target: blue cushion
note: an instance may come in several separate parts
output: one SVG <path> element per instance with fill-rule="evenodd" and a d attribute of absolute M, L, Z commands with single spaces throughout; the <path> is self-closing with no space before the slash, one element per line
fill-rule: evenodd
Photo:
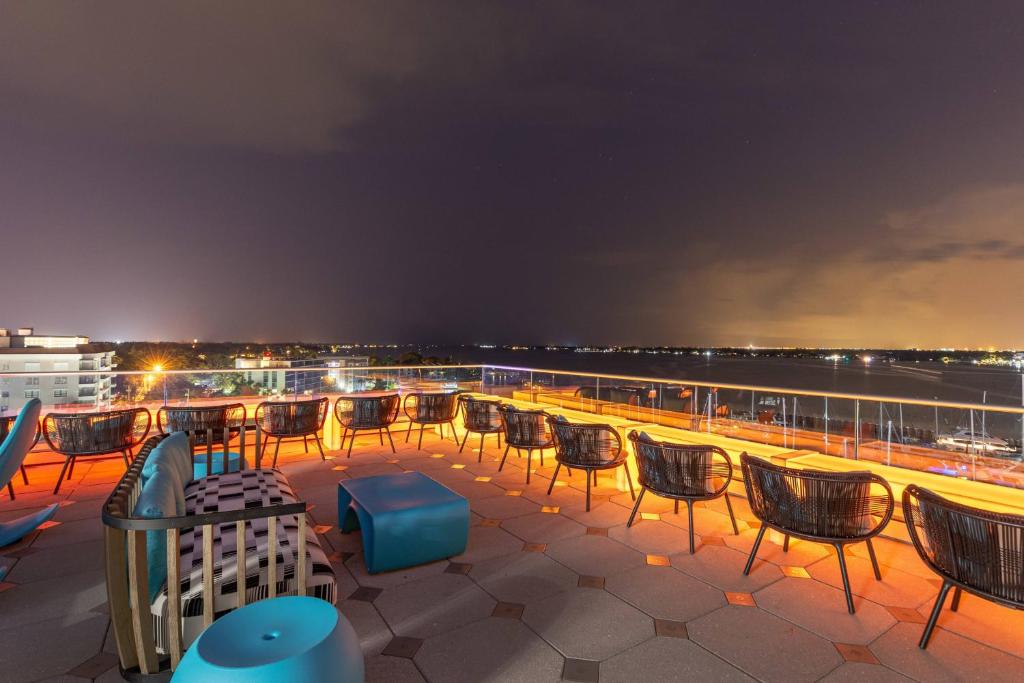
<path fill-rule="evenodd" d="M 185 515 L 184 497 L 176 476 L 167 470 L 157 469 L 144 485 L 135 507 L 134 516 L 151 519 L 157 519 Z M 166 531 L 147 531 L 147 549 L 148 589 L 150 603 L 154 600 L 167 580 L 166 545 Z"/>
<path fill-rule="evenodd" d="M 193 474 L 190 448 L 186 432 L 176 432 L 162 440 L 150 454 L 143 468 L 142 473 L 144 483 L 160 466 L 173 468 L 176 472 L 182 488 L 193 479 Z"/>

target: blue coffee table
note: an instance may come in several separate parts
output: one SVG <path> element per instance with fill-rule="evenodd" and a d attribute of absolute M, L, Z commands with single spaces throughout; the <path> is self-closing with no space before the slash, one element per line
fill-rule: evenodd
<path fill-rule="evenodd" d="M 468 540 L 470 517 L 468 500 L 420 472 L 402 473 L 343 480 L 338 484 L 338 519 L 343 534 L 361 529 L 366 567 L 371 574 L 423 564 L 464 553 Z"/>

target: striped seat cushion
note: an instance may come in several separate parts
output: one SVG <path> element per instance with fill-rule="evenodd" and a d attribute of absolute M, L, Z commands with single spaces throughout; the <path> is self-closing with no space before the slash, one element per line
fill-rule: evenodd
<path fill-rule="evenodd" d="M 190 483 L 186 488 L 186 515 L 235 510 L 296 502 L 296 497 L 284 475 L 275 470 L 256 469 L 211 476 Z M 183 644 L 187 647 L 202 630 L 203 599 L 202 594 L 202 528 L 182 529 L 180 537 L 180 555 L 183 628 Z M 214 580 L 214 613 L 216 618 L 236 607 L 237 599 L 235 523 L 213 526 Z M 268 519 L 256 519 L 245 523 L 246 564 L 245 588 L 246 604 L 268 597 Z M 307 573 L 307 593 L 332 603 L 336 602 L 336 583 L 334 573 L 314 531 L 307 524 L 306 535 Z M 293 594 L 296 589 L 295 572 L 298 532 L 297 517 L 290 516 L 277 519 L 277 595 Z M 169 651 L 167 587 L 166 583 L 151 605 L 157 649 L 163 655 Z"/>

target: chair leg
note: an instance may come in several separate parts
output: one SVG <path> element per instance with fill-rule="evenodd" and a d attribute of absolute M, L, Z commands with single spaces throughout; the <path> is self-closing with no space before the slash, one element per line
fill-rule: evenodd
<path fill-rule="evenodd" d="M 349 446 L 347 454 L 347 458 L 351 458 L 351 455 L 358 429 L 352 429 L 352 433 L 351 433 Z"/>
<path fill-rule="evenodd" d="M 919 644 L 919 649 L 926 649 L 949 590 L 954 585 L 944 581 L 943 585 L 940 590 L 930 616 L 926 625 Z"/>
<path fill-rule="evenodd" d="M 954 595 L 952 600 L 950 610 L 957 613 L 961 597 L 961 587 L 956 587 L 954 591 Z"/>
<path fill-rule="evenodd" d="M 526 477 L 526 484 L 530 483 L 531 474 L 532 466 L 532 449 L 528 449 Z"/>
<path fill-rule="evenodd" d="M 304 445 L 304 451 L 307 455 L 309 451 L 308 449 L 308 445 L 307 436 L 303 435 Z"/>
<path fill-rule="evenodd" d="M 743 571 L 743 575 L 749 575 L 751 568 L 764 535 L 768 527 L 762 524 L 759 530 L 746 565 Z"/>
<path fill-rule="evenodd" d="M 482 462 L 482 454 L 484 446 L 484 440 L 485 436 L 484 433 L 481 433 L 480 438 L 480 444 L 478 454 L 478 463 Z M 468 440 L 469 433 L 467 432 L 466 436 L 466 440 Z"/>
<path fill-rule="evenodd" d="M 385 427 L 384 431 L 386 434 L 393 454 L 396 454 L 397 452 L 394 445 L 391 433 L 389 427 Z"/>
<path fill-rule="evenodd" d="M 313 436 L 319 452 L 321 456 L 322 461 L 326 461 L 325 454 L 318 434 L 314 432 Z M 382 444 L 383 446 L 383 439 Z"/>
<path fill-rule="evenodd" d="M 272 464 L 272 469 L 276 468 L 276 464 L 278 456 L 279 449 L 282 439 L 281 437 L 278 437 L 276 442 L 274 454 Z"/>
<path fill-rule="evenodd" d="M 343 433 L 341 439 L 341 444 L 339 448 L 344 449 L 345 445 L 345 441 L 348 435 L 349 428 L 347 426 L 343 428 Z"/>
<path fill-rule="evenodd" d="M 689 500 L 686 500 L 688 515 L 689 538 L 690 550 L 690 554 L 693 555 L 695 551 L 694 529 L 693 512 L 693 501 Z"/>
<path fill-rule="evenodd" d="M 29 484 L 29 480 L 28 479 L 26 470 L 24 465 L 20 465 L 20 470 L 24 485 L 28 485 Z"/>
<path fill-rule="evenodd" d="M 839 561 L 848 611 L 850 614 L 854 614 L 855 610 L 853 602 L 852 593 L 849 582 L 847 569 L 844 554 L 844 549 L 842 544 L 834 544 L 836 549 Z"/>
<path fill-rule="evenodd" d="M 380 447 L 384 445 L 383 436 L 383 431 L 380 429 L 378 429 L 378 434 L 380 443 Z"/>
<path fill-rule="evenodd" d="M 457 444 L 458 442 L 458 435 L 455 427 L 454 422 L 449 422 L 449 425 L 454 439 Z M 467 438 L 468 436 L 468 431 L 467 433 Z"/>
<path fill-rule="evenodd" d="M 459 453 L 462 453 L 466 443 L 468 441 L 469 431 L 467 431 L 465 437 L 462 441 L 459 448 Z M 459 440 L 456 437 L 456 439 L 457 444 Z"/>
<path fill-rule="evenodd" d="M 678 499 L 674 501 L 674 514 L 678 514 L 679 512 L 679 501 Z"/>
<path fill-rule="evenodd" d="M 504 453 L 499 466 L 499 472 L 501 472 L 505 463 L 507 456 L 511 446 L 507 445 L 506 446 Z"/>
<path fill-rule="evenodd" d="M 724 497 L 730 517 L 731 523 L 734 530 L 734 536 L 739 534 L 737 523 L 735 518 L 728 491 L 725 491 Z"/>
<path fill-rule="evenodd" d="M 790 538 L 789 534 L 784 536 L 783 551 L 785 553 L 787 553 L 789 549 L 789 544 Z"/>
<path fill-rule="evenodd" d="M 53 493 L 54 495 L 58 494 L 60 486 L 63 480 L 72 458 L 68 457 L 65 462 L 59 475 Z"/>
<path fill-rule="evenodd" d="M 878 562 L 871 539 L 867 539 L 866 543 L 876 580 L 881 580 L 881 576 Z M 954 603 L 956 603 L 959 593 L 959 589 L 957 589 L 957 594 L 954 598 Z"/>
<path fill-rule="evenodd" d="M 412 420 L 410 420 L 405 441 L 407 444 L 409 441 L 413 424 Z"/>
<path fill-rule="evenodd" d="M 634 520 L 639 508 L 643 497 L 647 489 L 643 486 L 641 486 L 641 490 L 638 496 L 631 513 L 629 518 L 627 522 L 627 529 L 633 524 Z"/>
<path fill-rule="evenodd" d="M 502 442 L 501 433 L 501 432 L 497 432 L 498 447 L 500 450 Z"/>
<path fill-rule="evenodd" d="M 628 465 L 629 464 L 624 463 L 623 465 L 625 472 L 631 495 L 631 499 L 635 500 L 636 498 L 632 480 Z"/>
<path fill-rule="evenodd" d="M 549 488 L 547 493 L 550 497 L 556 480 L 562 463 L 557 463 L 556 468 L 553 474 Z M 13 493 L 12 496 L 13 499 Z"/>
<path fill-rule="evenodd" d="M 589 512 L 590 510 L 591 496 L 591 486 L 592 480 L 591 473 L 585 470 L 587 476 L 586 497 L 586 511 Z"/>
<path fill-rule="evenodd" d="M 13 487 L 12 482 L 8 481 L 7 486 L 10 500 L 15 500 L 15 495 Z"/>
<path fill-rule="evenodd" d="M 418 450 L 422 450 L 422 442 L 424 430 L 425 425 L 421 425 L 419 434 L 418 449 Z"/>

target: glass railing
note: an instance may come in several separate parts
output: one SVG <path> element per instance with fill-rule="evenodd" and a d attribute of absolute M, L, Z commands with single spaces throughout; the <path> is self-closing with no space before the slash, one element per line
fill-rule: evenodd
<path fill-rule="evenodd" d="M 1021 443 L 1024 438 L 1024 408 L 704 382 L 490 365 L 460 365 L 456 366 L 320 367 L 135 372 L 115 371 L 103 374 L 110 387 L 98 392 L 70 384 L 55 385 L 54 377 L 95 376 L 95 372 L 0 373 L 0 417 L 14 415 L 30 395 L 40 397 L 46 412 L 99 411 L 140 405 L 154 413 L 162 405 L 178 406 L 241 402 L 251 420 L 259 401 L 329 397 L 332 401 L 347 393 L 384 390 L 397 392 L 456 390 L 479 392 L 526 401 L 579 416 L 587 414 L 639 426 L 654 425 L 713 435 L 794 451 L 808 451 L 1024 489 Z M 324 438 L 333 448 L 336 430 L 327 427 Z"/>

